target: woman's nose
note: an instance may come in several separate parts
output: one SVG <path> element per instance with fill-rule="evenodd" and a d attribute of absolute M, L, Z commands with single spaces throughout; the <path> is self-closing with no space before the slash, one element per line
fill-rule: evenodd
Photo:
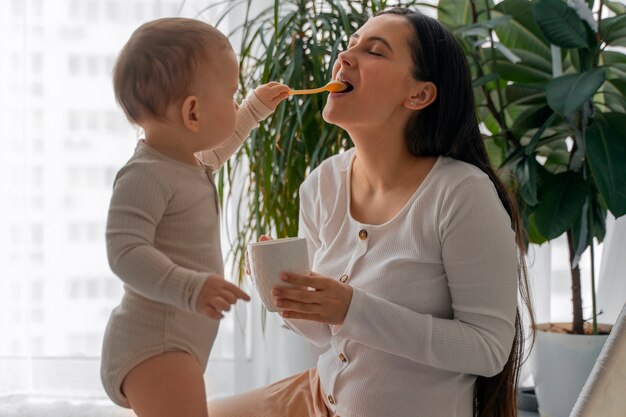
<path fill-rule="evenodd" d="M 354 61 L 352 56 L 350 52 L 348 51 L 343 51 L 338 54 L 338 60 L 341 67 L 350 67 L 354 66 Z"/>

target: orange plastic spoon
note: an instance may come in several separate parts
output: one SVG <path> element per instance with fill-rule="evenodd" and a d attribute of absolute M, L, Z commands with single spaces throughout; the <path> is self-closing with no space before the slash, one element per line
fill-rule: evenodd
<path fill-rule="evenodd" d="M 295 90 L 291 90 L 287 93 L 290 95 L 313 94 L 320 93 L 325 91 L 334 92 L 340 92 L 346 90 L 348 87 L 348 85 L 338 80 L 333 80 L 329 82 L 329 83 L 322 87 L 313 89 Z"/>

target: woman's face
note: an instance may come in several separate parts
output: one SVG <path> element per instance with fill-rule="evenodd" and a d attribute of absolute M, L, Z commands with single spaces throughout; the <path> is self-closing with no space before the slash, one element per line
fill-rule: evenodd
<path fill-rule="evenodd" d="M 352 128 L 384 126 L 395 121 L 404 125 L 412 113 L 407 104 L 418 83 L 412 76 L 413 61 L 409 41 L 415 35 L 410 24 L 404 17 L 395 15 L 381 15 L 371 19 L 351 36 L 347 50 L 339 54 L 333 68 L 333 79 L 339 79 L 352 85 L 353 90 L 346 93 L 331 93 L 324 109 L 323 116 L 326 121 L 348 130 Z"/>

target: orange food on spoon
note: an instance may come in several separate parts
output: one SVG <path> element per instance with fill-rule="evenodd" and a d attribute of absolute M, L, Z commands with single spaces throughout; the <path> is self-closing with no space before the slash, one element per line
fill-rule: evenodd
<path fill-rule="evenodd" d="M 329 82 L 329 83 L 322 87 L 313 89 L 297 90 L 291 90 L 287 93 L 290 95 L 313 94 L 322 93 L 320 92 L 328 91 L 332 93 L 341 92 L 349 89 L 349 86 L 345 83 L 341 81 L 337 80 L 333 80 Z"/>

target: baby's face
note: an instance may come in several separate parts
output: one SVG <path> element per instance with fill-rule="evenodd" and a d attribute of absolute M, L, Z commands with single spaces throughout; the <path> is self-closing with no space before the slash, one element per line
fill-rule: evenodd
<path fill-rule="evenodd" d="M 237 106 L 234 97 L 238 89 L 238 61 L 230 48 L 213 53 L 213 63 L 205 65 L 200 71 L 199 96 L 201 112 L 201 134 L 207 149 L 218 147 L 234 134 L 236 121 Z"/>

